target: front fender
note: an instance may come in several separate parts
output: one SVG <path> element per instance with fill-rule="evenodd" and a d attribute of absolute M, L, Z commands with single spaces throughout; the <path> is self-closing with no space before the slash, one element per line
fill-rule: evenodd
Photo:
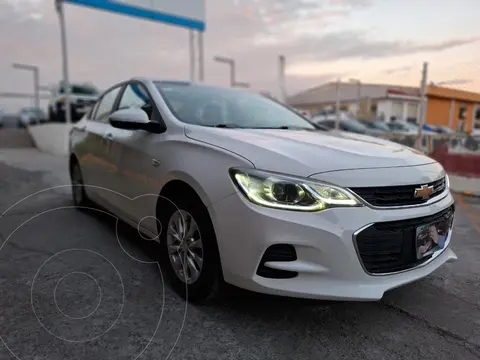
<path fill-rule="evenodd" d="M 241 167 L 254 168 L 253 164 L 244 158 L 227 150 L 218 148 L 208 144 L 192 142 L 188 143 L 183 143 L 178 147 L 174 147 L 168 152 L 179 154 L 166 163 L 167 172 L 163 175 L 159 194 L 167 183 L 173 180 L 180 180 L 186 183 L 194 189 L 207 207 L 229 196 L 237 191 L 230 178 L 229 171 L 230 167 Z"/>

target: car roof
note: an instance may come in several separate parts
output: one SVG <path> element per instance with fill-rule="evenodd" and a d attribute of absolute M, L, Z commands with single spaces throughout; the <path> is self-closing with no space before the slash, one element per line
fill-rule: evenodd
<path fill-rule="evenodd" d="M 152 82 L 160 82 L 167 83 L 184 85 L 188 85 L 194 87 L 204 88 L 211 89 L 217 89 L 229 91 L 242 92 L 251 92 L 259 94 L 259 92 L 252 89 L 238 88 L 234 88 L 218 85 L 194 82 L 186 80 L 170 79 L 166 78 L 146 77 L 133 77 L 128 80 L 129 81 Z"/>

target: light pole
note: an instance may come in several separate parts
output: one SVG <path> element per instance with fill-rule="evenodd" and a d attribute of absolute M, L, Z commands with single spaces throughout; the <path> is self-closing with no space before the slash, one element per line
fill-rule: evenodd
<path fill-rule="evenodd" d="M 67 125 L 71 125 L 71 111 L 70 98 L 71 92 L 69 78 L 67 40 L 66 30 L 64 9 L 63 4 L 63 0 L 55 0 L 55 7 L 59 18 L 60 32 L 62 55 L 62 66 L 63 80 L 62 85 L 64 89 L 65 99 L 65 121 Z M 68 137 L 66 137 L 67 145 L 68 143 Z"/>
<path fill-rule="evenodd" d="M 195 81 L 195 61 L 196 57 L 195 52 L 195 34 L 193 30 L 189 30 L 189 42 L 190 62 L 190 81 L 193 82 Z"/>
<path fill-rule="evenodd" d="M 236 82 L 235 77 L 236 73 L 235 72 L 235 60 L 230 58 L 218 56 L 216 56 L 212 59 L 216 62 L 226 64 L 230 67 L 230 85 L 231 87 L 235 87 Z"/>
<path fill-rule="evenodd" d="M 336 83 L 336 96 L 335 115 L 336 115 L 335 122 L 335 130 L 337 130 L 337 132 L 340 128 L 340 79 L 338 79 Z"/>
<path fill-rule="evenodd" d="M 427 89 L 428 69 L 428 62 L 424 62 L 422 68 L 422 73 L 420 85 L 420 96 L 421 100 L 420 105 L 420 114 L 418 130 L 417 141 L 417 149 L 420 149 L 421 139 L 423 131 L 423 127 L 425 123 L 426 114 L 427 110 L 427 93 L 428 87 Z"/>
<path fill-rule="evenodd" d="M 35 107 L 38 108 L 40 107 L 40 96 L 39 92 L 40 88 L 39 81 L 39 70 L 38 66 L 26 64 L 17 63 L 13 63 L 12 65 L 14 69 L 31 71 L 33 72 L 34 80 L 34 91 Z"/>
<path fill-rule="evenodd" d="M 358 120 L 358 118 L 360 113 L 361 101 L 361 90 L 362 84 L 360 80 L 356 79 L 349 79 L 349 82 L 352 83 L 357 84 L 357 90 L 356 97 L 357 103 L 356 116 Z"/>
<path fill-rule="evenodd" d="M 287 102 L 286 83 L 285 77 L 286 67 L 286 57 L 283 55 L 279 55 L 279 84 L 281 97 L 281 101 L 285 103 Z"/>

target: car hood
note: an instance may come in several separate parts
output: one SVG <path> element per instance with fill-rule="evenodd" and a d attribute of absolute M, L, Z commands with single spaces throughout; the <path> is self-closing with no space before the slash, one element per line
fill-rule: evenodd
<path fill-rule="evenodd" d="M 436 162 L 417 150 L 389 141 L 364 135 L 343 132 L 303 131 L 268 129 L 225 129 L 193 126 L 185 129 L 187 137 L 216 146 L 237 154 L 251 161 L 256 168 L 302 176 L 308 176 L 315 173 L 366 168 L 381 168 L 415 166 Z"/>

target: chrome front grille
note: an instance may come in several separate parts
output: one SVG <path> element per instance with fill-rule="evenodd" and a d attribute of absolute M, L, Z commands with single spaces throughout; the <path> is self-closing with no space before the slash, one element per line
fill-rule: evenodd
<path fill-rule="evenodd" d="M 373 187 L 349 188 L 365 201 L 370 204 L 377 207 L 392 207 L 403 206 L 420 205 L 441 194 L 445 190 L 446 184 L 446 179 L 444 177 L 436 181 L 425 184 L 404 185 L 400 186 Z M 415 197 L 416 189 L 420 189 L 425 185 L 432 188 L 432 192 L 428 198 Z"/>

